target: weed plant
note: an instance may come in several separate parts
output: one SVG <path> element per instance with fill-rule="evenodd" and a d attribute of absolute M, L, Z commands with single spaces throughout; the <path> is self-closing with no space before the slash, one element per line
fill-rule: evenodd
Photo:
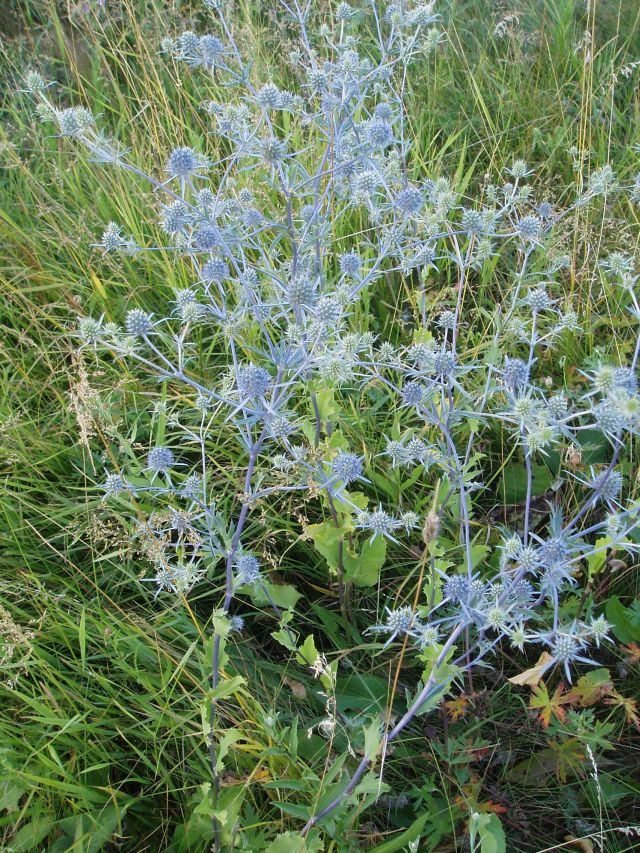
<path fill-rule="evenodd" d="M 581 782 L 564 811 L 564 832 L 605 849 L 632 849 L 635 820 L 608 811 L 636 791 L 632 777 L 603 773 L 611 744 L 639 724 L 635 705 L 604 667 L 620 642 L 628 665 L 637 665 L 637 607 L 606 591 L 613 571 L 633 567 L 639 542 L 634 444 L 640 422 L 637 269 L 638 150 L 624 132 L 614 152 L 593 145 L 592 118 L 579 117 L 571 187 L 552 187 L 517 155 L 472 187 L 463 158 L 448 172 L 445 152 L 456 140 L 455 132 L 427 159 L 415 133 L 415 79 L 428 89 L 431 70 L 453 39 L 433 4 L 338 4 L 331 10 L 282 2 L 265 11 L 287 48 L 282 62 L 270 66 L 253 53 L 248 11 L 210 0 L 205 31 L 189 29 L 160 41 L 162 60 L 186 76 L 199 111 L 182 104 L 145 163 L 124 126 L 114 134 L 87 97 L 69 101 L 35 67 L 22 76 L 18 101 L 34 105 L 58 157 L 77 155 L 98 171 L 104 227 L 91 239 L 74 233 L 68 245 L 92 242 L 95 253 L 87 269 L 100 300 L 63 335 L 76 378 L 69 402 L 78 425 L 90 518 L 81 526 L 94 564 L 92 587 L 117 610 L 127 630 L 104 628 L 101 641 L 121 650 L 127 702 L 113 719 L 119 782 L 114 802 L 94 792 L 113 787 L 111 763 L 78 761 L 80 818 L 69 818 L 58 804 L 25 818 L 32 792 L 59 771 L 22 769 L 6 758 L 18 786 L 6 786 L 7 813 L 17 833 L 66 851 L 72 836 L 96 850 L 120 833 L 129 849 L 435 850 L 447 836 L 475 850 L 542 849 L 540 839 L 502 791 L 552 778 Z M 505 690 L 517 706 L 524 687 L 542 728 L 543 748 L 518 763 L 507 746 L 490 761 L 491 743 L 469 720 L 489 702 L 495 722 Z M 83 600 L 72 571 L 63 592 L 34 572 L 29 583 L 44 596 L 73 596 L 70 610 L 61 605 L 47 664 L 78 653 L 82 672 L 91 666 L 93 608 Z M 144 798 L 150 776 L 171 784 L 182 820 L 143 820 L 150 841 L 128 834 L 124 815 Z M 22 689 L 42 625 L 18 624 L 7 609 L 7 635 L 25 650 L 14 659 L 13 695 L 28 707 L 38 701 Z M 132 585 L 153 614 L 154 627 L 110 596 Z M 102 738 L 89 706 L 67 722 L 88 738 Z M 75 572 L 75 564 L 50 534 L 27 520 L 38 538 Z M 143 112 L 133 117 L 131 136 L 158 135 Z M 50 735 L 40 748 L 62 769 Z M 122 300 L 110 301 L 105 279 L 113 277 Z M 106 662 L 100 702 L 112 692 Z M 617 225 L 618 241 L 603 238 L 610 222 Z M 403 830 L 388 842 L 377 836 L 396 826 Z M 78 647 L 55 645 L 69 631 Z M 488 760 L 484 779 L 473 766 Z M 102 575 L 102 561 L 119 569 Z"/>

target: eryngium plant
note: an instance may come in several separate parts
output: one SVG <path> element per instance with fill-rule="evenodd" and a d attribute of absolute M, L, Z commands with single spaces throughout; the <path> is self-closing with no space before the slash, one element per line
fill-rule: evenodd
<path fill-rule="evenodd" d="M 515 161 L 500 185 L 487 187 L 481 203 L 464 202 L 453 181 L 421 171 L 408 140 L 405 87 L 411 65 L 442 40 L 432 4 L 366 2 L 359 12 L 340 2 L 333 26 L 313 29 L 311 3 L 279 2 L 300 43 L 289 62 L 295 93 L 258 78 L 237 43 L 224 3 L 209 0 L 217 22 L 213 34 L 183 33 L 161 49 L 205 78 L 224 99 L 206 102 L 214 153 L 182 145 L 167 153 L 163 172 L 146 172 L 119 142 L 106 136 L 86 107 L 57 108 L 38 73 L 27 74 L 26 89 L 36 97 L 38 112 L 97 161 L 136 175 L 156 191 L 150 215 L 165 233 L 163 245 L 140 245 L 115 222 L 107 223 L 99 245 L 108 253 L 172 252 L 190 279 L 161 317 L 136 306 L 118 323 L 83 315 L 76 326 L 81 345 L 105 358 L 137 365 L 143 377 L 182 389 L 183 404 L 171 410 L 164 440 L 135 465 L 107 472 L 103 492 L 122 509 L 141 496 L 158 507 L 144 525 L 156 543 L 156 593 L 186 595 L 200 584 L 223 580 L 224 594 L 214 614 L 209 738 L 215 799 L 219 785 L 217 706 L 222 655 L 230 631 L 252 630 L 234 610 L 246 595 L 272 607 L 281 629 L 274 635 L 320 678 L 328 695 L 335 686 L 336 665 L 317 655 L 312 642 L 299 647 L 292 606 L 269 580 L 263 556 L 245 532 L 252 510 L 299 494 L 320 520 L 302 530 L 329 562 L 344 613 L 354 586 L 376 585 L 388 542 L 423 541 L 416 596 L 392 595 L 369 630 L 372 651 L 402 645 L 406 663 L 421 663 L 424 674 L 400 719 L 366 728 L 363 756 L 336 797 L 309 817 L 302 834 L 363 790 L 358 783 L 416 716 L 432 707 L 464 673 L 488 661 L 505 646 L 546 651 L 542 668 L 561 667 L 570 681 L 574 666 L 591 663 L 591 648 L 606 639 L 609 625 L 588 607 L 569 617 L 562 605 L 585 561 L 611 547 L 632 549 L 639 507 L 626 501 L 620 464 L 626 440 L 640 428 L 637 374 L 640 339 L 635 333 L 629 362 L 584 364 L 571 385 L 556 390 L 546 376 L 553 366 L 553 352 L 582 329 L 567 292 L 570 260 L 558 252 L 558 235 L 578 208 L 626 195 L 635 204 L 640 185 L 621 186 L 609 165 L 597 170 L 564 210 L 537 196 L 526 163 Z M 524 468 L 525 495 L 521 519 L 499 533 L 474 507 L 498 502 L 486 446 L 505 441 Z M 369 332 L 372 299 L 381 281 L 408 289 L 416 323 L 411 336 L 396 327 L 385 337 Z M 469 298 L 486 268 L 512 283 L 503 301 L 481 317 L 487 346 L 477 349 L 471 332 L 478 329 Z M 394 424 L 382 453 L 370 455 L 345 414 L 366 405 L 375 387 L 380 424 Z M 599 273 L 619 288 L 619 299 L 635 322 L 640 319 L 633 262 L 617 252 L 600 261 Z M 210 461 L 220 443 L 233 440 L 244 471 L 229 500 L 221 500 L 219 479 Z M 406 468 L 427 498 L 417 506 L 389 504 L 379 484 L 391 479 Z M 551 452 L 562 461 L 543 515 L 533 515 L 534 470 Z M 580 465 L 584 434 L 605 437 L 608 461 L 592 469 Z M 427 310 L 429 287 L 442 276 L 452 282 L 450 305 L 434 316 Z M 221 375 L 207 367 L 209 352 L 225 353 L 227 368 Z M 478 559 L 478 545 L 496 545 L 498 560 Z M 214 815 L 216 846 L 221 844 L 221 822 Z M 355 34 L 362 17 L 366 26 L 361 40 Z M 225 516 L 219 504 L 239 507 Z"/>

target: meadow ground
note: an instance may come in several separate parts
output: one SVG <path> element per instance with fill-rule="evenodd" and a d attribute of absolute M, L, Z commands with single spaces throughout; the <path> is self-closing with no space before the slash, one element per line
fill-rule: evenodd
<path fill-rule="evenodd" d="M 140 224 L 131 180 L 89 164 L 86 156 L 38 124 L 19 83 L 25 69 L 38 66 L 63 103 L 85 104 L 151 168 L 159 169 L 175 145 L 201 146 L 211 120 L 199 105 L 210 96 L 201 80 L 180 70 L 157 49 L 163 36 L 206 28 L 207 14 L 195 1 L 107 0 L 106 4 L 11 0 L 0 11 L 2 94 L 0 140 L 0 243 L 2 250 L 0 321 L 0 508 L 0 834 L 2 849 L 21 851 L 200 851 L 210 846 L 209 763 L 203 730 L 212 608 L 221 601 L 221 578 L 184 600 L 158 595 L 140 581 L 150 569 L 133 521 L 103 501 L 98 487 L 115 454 L 132 455 L 163 436 L 167 420 L 160 406 L 151 411 L 138 376 L 79 349 L 71 333 L 78 313 L 118 320 L 134 305 L 157 312 L 189 278 L 166 251 L 140 264 L 130 257 L 106 258 L 94 248 L 105 223 L 114 218 L 138 238 Z M 581 584 L 577 598 L 622 602 L 629 621 L 597 659 L 614 685 L 563 709 L 562 692 L 532 709 L 530 691 L 506 680 L 527 666 L 512 650 L 453 692 L 448 704 L 424 719 L 385 761 L 389 793 L 364 812 L 353 811 L 337 840 L 326 839 L 326 850 L 402 850 L 419 835 L 424 851 L 468 850 L 470 814 L 497 815 L 511 852 L 568 849 L 622 851 L 640 848 L 640 734 L 632 698 L 638 695 L 639 575 L 632 556 L 614 553 Z M 627 183 L 637 171 L 640 136 L 640 5 L 629 0 L 444 0 L 439 5 L 447 40 L 421 64 L 409 83 L 409 129 L 416 167 L 428 175 L 449 174 L 467 198 L 481 197 L 490 181 L 519 157 L 535 169 L 537 192 L 562 203 L 609 161 Z M 249 685 L 224 705 L 223 720 L 240 731 L 222 789 L 244 792 L 238 842 L 257 851 L 305 817 L 304 779 L 329 773 L 321 735 L 306 736 L 324 715 L 316 683 L 272 637 L 273 619 L 254 606 L 254 628 L 228 649 L 233 668 Z M 341 713 L 352 718 L 386 708 L 393 683 L 393 657 L 366 654 L 364 631 L 383 586 L 388 593 L 401 577 L 409 600 L 417 581 L 415 552 L 399 546 L 378 588 L 353 591 L 350 613 L 341 612 L 325 560 L 300 533 L 300 505 L 266 509 L 251 531 L 274 568 L 274 578 L 292 584 L 301 594 L 299 630 L 328 655 L 353 655 L 359 665 L 340 677 Z M 638 208 L 622 201 L 617 207 L 577 210 L 563 247 L 572 260 L 567 289 L 585 332 L 565 345 L 561 372 L 549 380 L 561 385 L 581 365 L 630 353 L 629 317 L 598 270 L 597 259 L 616 249 L 638 258 Z M 286 81 L 280 30 L 272 25 L 270 0 L 236 3 L 243 45 L 253 58 L 255 75 Z M 408 335 L 415 317 L 409 282 L 384 280 L 371 302 L 371 331 Z M 463 321 L 474 327 L 478 352 L 484 352 L 483 323 L 509 283 L 486 267 L 466 303 Z M 514 518 L 523 494 L 511 446 L 491 447 L 491 477 Z M 226 502 L 234 502 L 234 484 L 244 463 L 234 445 L 224 439 L 210 456 Z M 349 416 L 372 455 L 383 447 L 373 396 L 368 407 Z M 453 282 L 435 274 L 426 293 L 428 309 L 449 304 Z M 624 461 L 629 499 L 638 498 L 637 447 L 631 440 Z M 201 354 L 212 372 L 226 363 L 222 349 Z M 398 482 L 372 482 L 371 495 L 402 489 Z M 538 495 L 547 493 L 553 477 L 541 470 Z"/>

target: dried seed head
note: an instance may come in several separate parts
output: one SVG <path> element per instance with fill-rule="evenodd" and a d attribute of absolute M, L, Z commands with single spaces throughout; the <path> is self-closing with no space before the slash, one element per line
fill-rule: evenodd
<path fill-rule="evenodd" d="M 422 537 L 425 544 L 427 546 L 438 537 L 440 526 L 440 517 L 436 510 L 432 509 L 426 517 L 425 520 L 422 532 Z"/>

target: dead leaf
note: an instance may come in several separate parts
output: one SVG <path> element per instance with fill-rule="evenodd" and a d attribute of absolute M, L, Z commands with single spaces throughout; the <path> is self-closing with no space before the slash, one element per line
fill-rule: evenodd
<path fill-rule="evenodd" d="M 611 705 L 616 707 L 623 708 L 627 722 L 635 726 L 636 729 L 640 730 L 640 718 L 638 711 L 636 700 L 622 696 L 617 691 L 613 691 L 610 698 L 605 699 L 605 704 Z"/>
<path fill-rule="evenodd" d="M 582 853 L 594 853 L 594 849 L 593 844 L 591 840 L 587 838 L 577 838 L 570 836 L 565 836 L 565 841 L 572 846 L 578 848 L 584 852 Z"/>
<path fill-rule="evenodd" d="M 302 700 L 306 699 L 307 694 L 306 687 L 301 683 L 292 679 L 285 677 L 284 682 L 289 688 L 295 698 Z"/>
<path fill-rule="evenodd" d="M 473 702 L 473 699 L 477 697 L 478 693 L 470 693 L 468 694 L 462 693 L 455 699 L 444 702 L 444 708 L 451 722 L 455 723 L 460 719 L 465 717 Z"/>
<path fill-rule="evenodd" d="M 572 700 L 570 695 L 564 695 L 564 682 L 560 682 L 553 695 L 550 695 L 544 683 L 543 681 L 539 685 L 533 688 L 533 693 L 530 700 L 529 707 L 539 711 L 539 718 L 545 729 L 549 726 L 552 715 L 562 723 L 566 720 L 566 712 L 563 706 L 570 704 Z"/>
<path fill-rule="evenodd" d="M 613 685 L 609 670 L 605 668 L 599 668 L 590 672 L 578 679 L 577 683 L 571 690 L 568 695 L 572 704 L 576 704 L 580 707 L 588 707 L 595 704 L 605 697 L 611 694 L 613 690 Z"/>
<path fill-rule="evenodd" d="M 625 658 L 628 663 L 632 665 L 636 665 L 640 664 L 640 646 L 636 643 L 631 642 L 628 646 L 624 647 Z"/>
<path fill-rule="evenodd" d="M 551 662 L 553 658 L 548 652 L 543 651 L 537 663 L 531 668 L 519 674 L 508 679 L 510 683 L 520 686 L 528 685 L 533 687 L 537 685 Z"/>

